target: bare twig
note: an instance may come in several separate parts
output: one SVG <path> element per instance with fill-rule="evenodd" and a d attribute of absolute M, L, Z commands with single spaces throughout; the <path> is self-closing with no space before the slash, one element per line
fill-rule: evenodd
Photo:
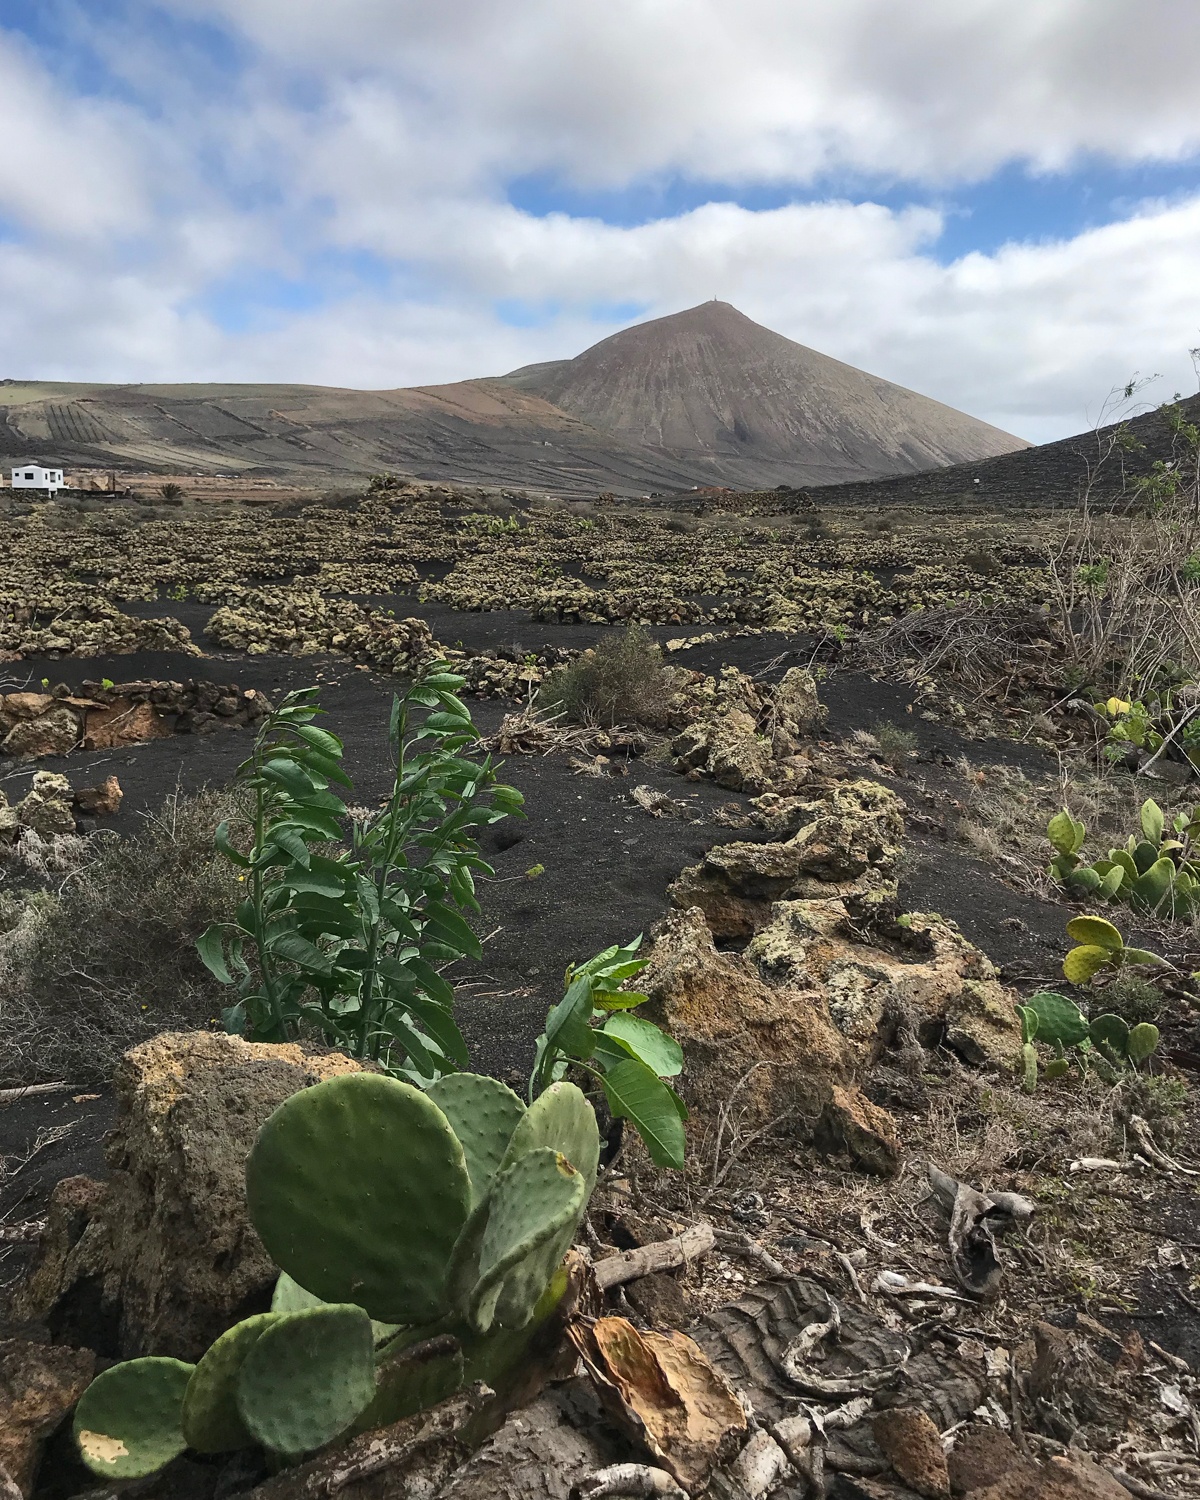
<path fill-rule="evenodd" d="M 754 1261 L 764 1268 L 769 1275 L 782 1277 L 788 1274 L 786 1267 L 748 1235 L 738 1232 L 718 1229 L 713 1231 L 716 1243 L 740 1257 Z"/>

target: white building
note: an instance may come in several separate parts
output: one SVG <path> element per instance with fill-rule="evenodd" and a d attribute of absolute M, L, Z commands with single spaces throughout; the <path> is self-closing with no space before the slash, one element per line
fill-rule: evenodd
<path fill-rule="evenodd" d="M 51 468 L 35 463 L 31 463 L 11 470 L 11 488 L 37 489 L 53 493 L 64 484 L 64 475 L 61 469 Z"/>

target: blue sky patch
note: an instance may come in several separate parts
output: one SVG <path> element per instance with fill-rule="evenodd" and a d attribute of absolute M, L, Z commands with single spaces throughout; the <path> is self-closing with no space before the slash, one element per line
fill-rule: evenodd
<path fill-rule="evenodd" d="M 808 185 L 744 185 L 684 178 L 637 181 L 609 191 L 577 189 L 540 175 L 518 177 L 508 184 L 507 198 L 514 207 L 540 218 L 556 213 L 598 220 L 613 227 L 630 228 L 683 214 L 713 202 L 732 203 L 751 211 L 834 201 L 875 203 L 897 212 L 913 206 L 935 208 L 945 216 L 944 231 L 928 252 L 945 264 L 974 251 L 990 254 L 1009 242 L 1041 242 L 1073 238 L 1083 231 L 1127 218 L 1135 205 L 1146 200 L 1170 199 L 1200 193 L 1200 158 L 1181 163 L 1146 163 L 1125 167 L 1095 157 L 1064 173 L 1038 175 L 1014 163 L 976 183 L 937 191 L 911 183 L 845 176 L 822 178 Z"/>

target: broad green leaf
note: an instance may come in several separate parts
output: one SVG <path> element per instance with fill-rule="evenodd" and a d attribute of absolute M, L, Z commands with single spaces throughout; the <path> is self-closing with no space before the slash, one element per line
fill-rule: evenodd
<path fill-rule="evenodd" d="M 335 761 L 341 760 L 344 750 L 343 742 L 337 735 L 309 723 L 293 726 L 293 731 L 296 736 L 325 756 Z"/>
<path fill-rule="evenodd" d="M 195 945 L 202 962 L 220 983 L 229 985 L 235 982 L 226 964 L 224 948 L 224 930 L 222 924 L 212 924 L 198 938 Z"/>
<path fill-rule="evenodd" d="M 686 1143 L 683 1125 L 670 1090 L 652 1070 L 639 1060 L 629 1058 L 602 1075 L 601 1081 L 611 1113 L 616 1117 L 628 1118 L 642 1137 L 656 1165 L 683 1169 Z"/>
<path fill-rule="evenodd" d="M 621 1011 L 609 1017 L 602 1029 L 607 1035 L 619 1037 L 629 1045 L 637 1056 L 661 1078 L 677 1076 L 683 1069 L 683 1053 L 678 1043 L 651 1022 Z"/>
<path fill-rule="evenodd" d="M 222 821 L 217 827 L 214 834 L 214 843 L 217 849 L 239 867 L 244 868 L 250 866 L 250 859 L 234 847 L 229 836 L 229 821 Z"/>
<path fill-rule="evenodd" d="M 1162 808 L 1152 799 L 1147 799 L 1141 809 L 1140 820 L 1142 829 L 1147 840 L 1156 847 L 1161 844 L 1165 822 Z"/>
<path fill-rule="evenodd" d="M 430 902 L 426 908 L 425 914 L 428 926 L 432 928 L 442 942 L 457 949 L 458 953 L 477 959 L 482 958 L 482 950 L 478 938 L 461 915 L 441 903 Z"/>
<path fill-rule="evenodd" d="M 273 956 L 293 962 L 306 969 L 319 973 L 328 973 L 331 968 L 331 959 L 313 944 L 295 932 L 282 932 L 271 940 L 269 945 Z"/>
<path fill-rule="evenodd" d="M 261 775 L 268 780 L 280 786 L 296 798 L 307 798 L 320 789 L 311 778 L 294 760 L 279 758 L 267 760 L 261 768 Z"/>
<path fill-rule="evenodd" d="M 300 865 L 307 869 L 310 863 L 310 852 L 299 828 L 293 824 L 280 822 L 272 825 L 267 834 L 267 841 L 278 846 Z"/>

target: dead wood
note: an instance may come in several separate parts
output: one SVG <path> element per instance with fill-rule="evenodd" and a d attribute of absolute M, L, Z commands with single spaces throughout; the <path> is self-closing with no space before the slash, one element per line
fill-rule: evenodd
<path fill-rule="evenodd" d="M 571 1492 L 571 1500 L 599 1500 L 603 1497 L 617 1496 L 640 1500 L 644 1497 L 663 1497 L 667 1500 L 687 1500 L 687 1494 L 665 1470 L 641 1464 L 629 1463 L 614 1465 L 597 1471 L 575 1485 Z"/>
<path fill-rule="evenodd" d="M 602 1292 L 647 1275 L 679 1267 L 711 1251 L 715 1242 L 713 1226 L 703 1221 L 690 1227 L 679 1235 L 663 1241 L 656 1242 L 604 1258 L 595 1264 L 594 1273 L 597 1285 Z"/>

